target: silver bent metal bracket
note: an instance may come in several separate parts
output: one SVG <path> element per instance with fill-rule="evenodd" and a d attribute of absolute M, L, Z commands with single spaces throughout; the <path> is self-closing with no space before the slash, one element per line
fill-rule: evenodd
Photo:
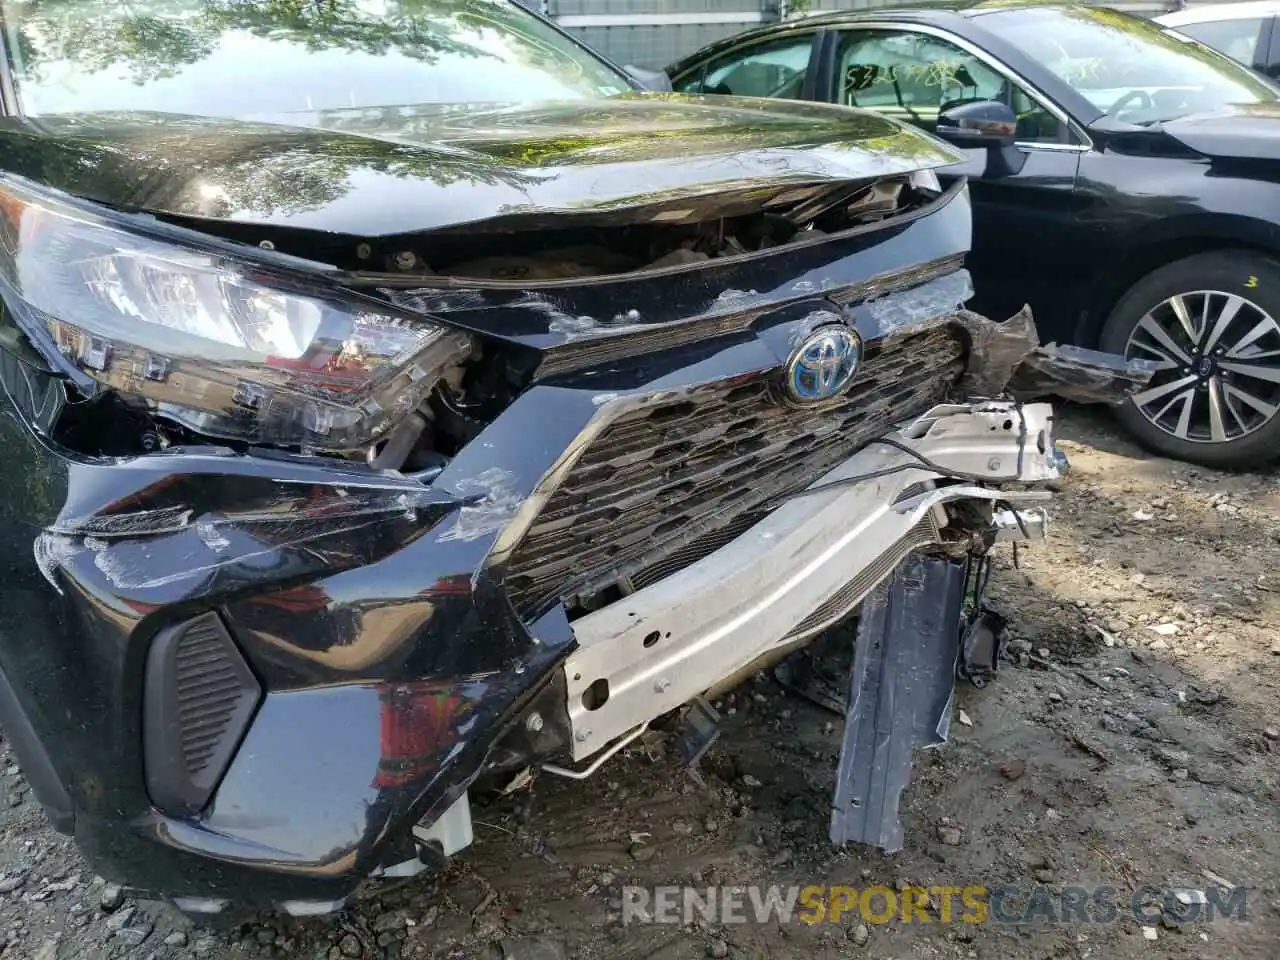
<path fill-rule="evenodd" d="M 937 543 L 941 508 L 955 500 L 1004 501 L 1015 509 L 1028 507 L 1050 495 L 1037 489 L 1000 490 L 968 484 L 930 487 L 939 474 L 910 460 L 914 453 L 945 469 L 1032 484 L 1058 478 L 1052 452 L 1052 410 L 1047 404 L 982 403 L 938 406 L 893 436 L 910 451 L 872 444 L 821 478 L 810 495 L 792 498 L 724 547 L 675 574 L 574 622 L 578 646 L 565 663 L 567 705 L 574 734 L 573 761 L 583 762 L 643 722 L 677 708 L 779 646 L 801 640 L 796 628 L 813 617 L 815 630 L 846 615 L 913 550 Z M 583 695 L 594 684 L 607 687 L 610 695 L 600 704 Z M 896 465 L 902 469 L 874 479 L 857 478 Z M 1027 535 L 1040 534 L 1044 524 L 1027 523 Z M 1003 535 L 1023 534 L 1014 523 Z M 1026 432 L 1005 427 L 1021 424 Z"/>

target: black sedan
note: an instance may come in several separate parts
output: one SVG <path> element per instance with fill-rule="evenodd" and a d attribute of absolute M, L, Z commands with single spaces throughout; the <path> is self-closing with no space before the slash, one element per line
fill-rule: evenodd
<path fill-rule="evenodd" d="M 1163 454 L 1216 466 L 1245 466 L 1280 454 L 1280 88 L 1216 51 L 1147 20 L 1101 8 L 1000 3 L 961 8 L 839 13 L 786 22 L 720 42 L 668 69 L 676 91 L 834 101 L 909 121 L 965 149 L 969 159 L 950 170 L 968 177 L 975 209 L 974 244 L 969 262 L 978 287 L 977 310 L 1001 317 L 1030 302 L 1044 338 L 1095 346 L 1158 362 L 1161 369 L 1151 386 L 1120 411 L 1121 419 L 1142 443 Z"/>

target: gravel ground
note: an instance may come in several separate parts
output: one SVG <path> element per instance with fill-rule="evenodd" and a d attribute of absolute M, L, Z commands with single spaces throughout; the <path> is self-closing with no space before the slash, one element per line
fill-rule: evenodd
<path fill-rule="evenodd" d="M 1280 592 L 1280 479 L 1275 472 L 1226 475 L 1147 457 L 1119 438 L 1101 416 L 1069 409 L 1060 428 L 1073 469 L 1056 506 L 1050 542 L 1023 550 L 1018 570 L 1005 560 L 991 588 L 1012 622 L 1011 661 L 987 688 L 962 688 L 949 745 L 920 754 L 904 807 L 908 846 L 897 855 L 831 850 L 824 839 L 841 727 L 837 717 L 759 677 L 725 699 L 723 736 L 704 761 L 705 784 L 694 783 L 659 735 L 582 783 L 539 779 L 531 789 L 475 811 L 477 841 L 445 876 L 409 883 L 332 921 L 305 923 L 267 916 L 219 932 L 195 929 L 167 907 L 126 901 L 83 866 L 70 842 L 50 831 L 7 750 L 0 767 L 0 952 L 5 958 L 424 957 L 596 958 L 793 957 L 966 958 L 1274 958 L 1280 941 Z M 622 884 L 718 884 L 988 885 L 1114 887 L 1122 904 L 1143 885 L 1205 888 L 1225 882 L 1248 888 L 1245 921 L 1141 924 L 1128 915 L 1111 924 L 865 924 L 852 914 L 839 924 L 621 925 L 619 911 Z"/>

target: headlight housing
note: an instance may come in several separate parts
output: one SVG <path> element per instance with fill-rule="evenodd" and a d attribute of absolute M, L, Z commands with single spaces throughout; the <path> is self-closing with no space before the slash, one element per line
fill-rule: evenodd
<path fill-rule="evenodd" d="M 159 413 L 205 435 L 249 442 L 299 446 L 320 451 L 347 451 L 372 443 L 423 401 L 444 370 L 466 358 L 473 344 L 467 335 L 324 287 L 304 276 L 140 234 L 14 178 L 0 177 L 0 297 L 37 347 L 91 390 L 98 384 L 145 399 Z"/>

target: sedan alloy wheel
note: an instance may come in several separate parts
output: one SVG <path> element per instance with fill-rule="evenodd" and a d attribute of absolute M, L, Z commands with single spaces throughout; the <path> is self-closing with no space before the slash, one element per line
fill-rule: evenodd
<path fill-rule="evenodd" d="M 1264 309 L 1244 295 L 1213 290 L 1202 290 L 1172 295 L 1144 314 L 1127 338 L 1125 358 L 1155 361 L 1159 368 L 1149 387 L 1131 398 L 1143 416 L 1157 428 L 1184 442 L 1223 443 L 1241 438 L 1268 424 L 1280 410 L 1280 324 Z"/>

